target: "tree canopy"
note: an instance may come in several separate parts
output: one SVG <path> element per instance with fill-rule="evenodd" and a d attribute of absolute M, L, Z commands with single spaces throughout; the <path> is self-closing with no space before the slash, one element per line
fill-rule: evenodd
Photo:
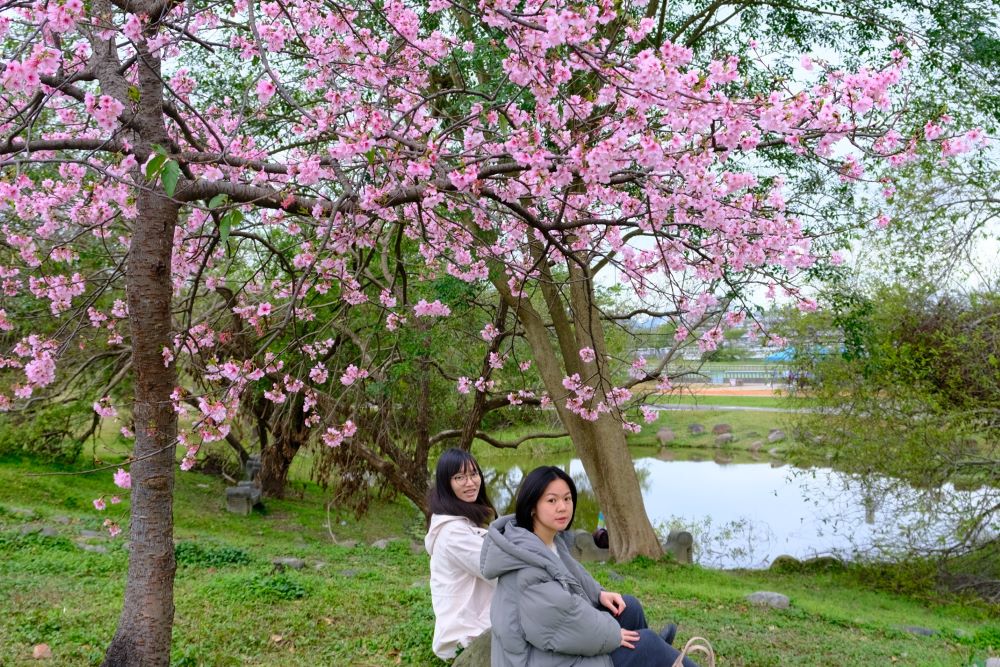
<path fill-rule="evenodd" d="M 669 314 L 678 324 L 674 338 L 714 349 L 726 328 L 746 322 L 743 291 L 760 283 L 813 307 L 796 280 L 823 258 L 795 211 L 789 209 L 780 173 L 754 174 L 755 156 L 778 152 L 813 162 L 843 184 L 862 178 L 866 163 L 906 165 L 926 141 L 944 158 L 980 144 L 981 131 L 930 132 L 901 123 L 905 98 L 894 94 L 909 61 L 903 49 L 893 48 L 876 66 L 818 67 L 809 81 L 773 78 L 767 90 L 749 78 L 742 63 L 757 59 L 756 75 L 769 70 L 761 53 L 696 59 L 692 47 L 664 39 L 655 11 L 600 3 L 539 2 L 319 3 L 311 1 L 209 3 L 148 0 L 0 3 L 3 72 L 0 76 L 0 211 L 2 230 L 0 329 L 5 329 L 0 406 L 9 410 L 58 390 L 71 354 L 111 355 L 131 377 L 135 445 L 129 472 L 118 477 L 132 492 L 130 569 L 121 624 L 107 654 L 109 664 L 160 664 L 169 645 L 173 570 L 170 505 L 177 445 L 187 467 L 204 442 L 227 438 L 248 390 L 277 406 L 301 405 L 302 422 L 331 448 L 356 435 L 365 400 L 338 410 L 342 390 L 373 376 L 372 336 L 449 317 L 454 306 L 410 287 L 446 275 L 466 283 L 488 283 L 516 319 L 542 383 L 539 404 L 553 406 L 576 444 L 612 530 L 612 549 L 619 558 L 660 552 L 641 501 L 623 433 L 640 428 L 629 408 L 639 380 L 666 381 L 663 364 L 650 371 L 641 360 L 623 360 L 631 375 L 617 382 L 594 281 L 611 270 L 648 312 Z M 322 360 L 338 340 L 305 323 L 327 325 L 349 339 L 357 357 L 335 378 Z M 14 323 L 43 309 L 44 324 L 15 333 Z M 94 394 L 95 411 L 104 416 L 124 406 Z M 197 371 L 198 394 L 187 394 L 180 381 Z M 467 377 L 456 388 L 488 387 L 489 379 Z M 301 349 L 295 374 L 283 354 Z M 393 252 L 405 239 L 415 253 Z M 694 21 L 714 21 L 715 8 Z"/>

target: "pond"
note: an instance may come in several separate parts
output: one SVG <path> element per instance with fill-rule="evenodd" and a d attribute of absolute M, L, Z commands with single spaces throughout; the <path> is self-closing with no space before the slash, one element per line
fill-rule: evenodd
<path fill-rule="evenodd" d="M 884 557 L 892 549 L 903 549 L 916 543 L 926 546 L 947 533 L 949 521 L 962 517 L 962 504 L 979 501 L 982 492 L 957 491 L 950 487 L 936 490 L 916 489 L 891 479 L 861 480 L 855 476 L 824 467 L 798 468 L 776 461 L 723 463 L 712 460 L 676 460 L 672 450 L 633 450 L 633 456 L 647 513 L 655 528 L 663 534 L 675 527 L 694 533 L 699 563 L 714 568 L 765 568 L 782 553 L 803 559 L 824 554 L 849 559 L 875 552 Z M 501 513 L 512 512 L 511 501 L 524 472 L 538 465 L 557 465 L 570 473 L 580 492 L 574 528 L 592 530 L 596 527 L 598 508 L 581 462 L 568 453 L 527 457 L 480 456 L 491 498 Z"/>

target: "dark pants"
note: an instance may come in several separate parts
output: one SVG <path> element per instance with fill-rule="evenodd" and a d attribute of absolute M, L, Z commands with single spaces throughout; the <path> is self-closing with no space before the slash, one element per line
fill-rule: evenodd
<path fill-rule="evenodd" d="M 623 629 L 638 631 L 640 636 L 639 641 L 634 643 L 636 648 L 619 647 L 610 654 L 614 667 L 671 667 L 679 654 L 679 650 L 669 645 L 654 631 L 649 628 L 641 603 L 632 595 L 623 595 L 627 607 L 616 619 Z M 686 667 L 699 667 L 693 660 L 685 658 L 682 664 Z"/>

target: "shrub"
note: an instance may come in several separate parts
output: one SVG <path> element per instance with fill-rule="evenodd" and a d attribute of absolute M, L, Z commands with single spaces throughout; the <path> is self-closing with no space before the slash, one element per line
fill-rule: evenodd
<path fill-rule="evenodd" d="M 87 406 L 77 403 L 48 405 L 29 415 L 9 413 L 4 420 L 0 421 L 0 455 L 24 455 L 47 462 L 72 463 L 78 458 L 82 450 L 83 442 L 78 435 L 93 416 L 93 412 Z"/>
<path fill-rule="evenodd" d="M 198 567 L 219 567 L 235 565 L 245 565 L 251 562 L 252 558 L 248 553 L 236 547 L 204 545 L 194 542 L 182 542 L 175 545 L 175 559 L 178 565 L 182 565 Z"/>

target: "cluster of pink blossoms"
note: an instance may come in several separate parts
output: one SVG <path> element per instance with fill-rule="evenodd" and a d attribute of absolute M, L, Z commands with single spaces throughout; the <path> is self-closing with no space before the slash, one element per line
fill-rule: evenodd
<path fill-rule="evenodd" d="M 423 327 L 452 313 L 440 300 L 410 303 L 385 274 L 372 282 L 355 269 L 360 254 L 389 247 L 398 234 L 412 243 L 428 275 L 448 275 L 467 282 L 488 280 L 490 262 L 501 264 L 512 296 L 530 298 L 548 279 L 548 266 L 572 267 L 579 258 L 607 257 L 624 288 L 648 304 L 669 298 L 681 314 L 674 341 L 712 350 L 741 318 L 727 314 L 719 325 L 700 322 L 722 308 L 715 293 L 721 282 L 777 267 L 792 277 L 818 261 L 802 224 L 787 209 L 781 178 L 768 187 L 743 168 L 763 145 L 785 145 L 799 154 L 838 162 L 837 176 L 847 182 L 871 177 L 860 153 L 835 158 L 845 139 L 877 135 L 865 150 L 895 166 L 914 160 L 919 142 L 938 142 L 943 159 L 974 148 L 986 140 L 979 130 L 949 136 L 947 116 L 928 123 L 916 137 L 894 130 L 893 92 L 907 66 L 900 52 L 884 68 L 845 72 L 802 60 L 818 78 L 800 90 L 777 88 L 765 98 L 737 99 L 743 63 L 733 55 L 696 68 L 691 49 L 667 42 L 656 48 L 634 49 L 655 26 L 650 18 L 625 26 L 623 43 L 608 43 L 605 28 L 619 17 L 614 2 L 574 3 L 564 0 L 481 0 L 478 19 L 496 38 L 504 78 L 520 89 L 510 99 L 468 94 L 467 116 L 445 122 L 429 102 L 439 86 L 429 75 L 478 48 L 438 20 L 393 0 L 376 15 L 304 0 L 240 4 L 232 15 L 212 5 L 170 4 L 162 20 L 185 29 L 149 33 L 149 18 L 117 9 L 96 19 L 82 1 L 37 2 L 2 17 L 4 128 L 31 127 L 7 143 L 11 160 L 38 159 L 45 169 L 17 166 L 0 179 L 0 215 L 38 225 L 3 224 L 14 266 L 0 265 L 2 295 L 43 300 L 52 315 L 68 319 L 87 298 L 89 323 L 108 332 L 102 350 L 126 345 L 124 300 L 107 309 L 116 270 L 128 252 L 137 188 L 150 186 L 147 170 L 157 157 L 137 152 L 130 124 L 138 69 L 126 66 L 114 88 L 91 85 L 92 43 L 103 39 L 121 63 L 134 63 L 139 42 L 167 63 L 168 150 L 181 184 L 206 195 L 181 200 L 170 269 L 177 303 L 201 304 L 161 351 L 164 367 L 192 370 L 206 385 L 179 436 L 184 470 L 193 467 L 200 445 L 226 437 L 250 383 L 260 383 L 264 398 L 278 405 L 301 392 L 308 427 L 325 428 L 321 440 L 334 447 L 357 432 L 352 420 L 330 426 L 319 389 L 334 377 L 342 387 L 361 387 L 373 367 L 365 360 L 328 366 L 317 348 L 300 370 L 287 370 L 271 349 L 231 350 L 243 337 L 264 340 L 284 322 L 307 323 L 322 320 L 311 304 L 336 302 L 337 307 L 378 309 L 379 320 L 390 333 L 413 321 Z M 621 416 L 632 396 L 628 387 L 603 387 L 608 378 L 577 373 L 573 358 L 562 382 L 537 393 L 544 407 L 556 399 L 583 419 L 620 418 L 629 432 L 639 427 Z M 15 378 L 0 396 L 0 410 L 56 382 L 61 342 L 34 335 L 19 342 L 0 363 Z M 174 67 L 180 60 L 206 57 L 200 34 L 241 64 L 256 98 L 248 109 L 233 94 L 198 85 L 213 69 Z M 498 392 L 515 405 L 535 397 L 534 390 L 510 387 L 485 373 L 458 377 L 458 392 Z M 646 360 L 599 360 L 593 346 L 582 344 L 578 360 L 640 380 L 647 376 Z M 230 281 L 231 245 L 239 256 L 260 258 L 259 276 Z M 238 324 L 195 321 L 221 299 Z M 488 369 L 501 371 L 514 356 L 512 344 L 487 356 Z M 107 265 L 87 276 L 70 268 L 100 252 Z M 179 388 L 172 397 L 177 413 L 188 414 L 191 391 Z M 114 417 L 110 398 L 93 403 L 98 415 Z M 493 323 L 479 333 L 488 345 L 501 335 Z M 38 94 L 43 114 L 21 123 Z M 12 330 L 14 316 L 0 308 L 0 330 Z M 583 96 L 576 84 L 589 78 L 601 82 Z M 434 0 L 423 11 L 433 14 L 451 5 Z M 693 285 L 673 294 L 662 286 L 671 282 Z M 790 290 L 805 311 L 816 303 Z M 49 76 L 64 76 L 60 85 L 41 84 Z"/>

